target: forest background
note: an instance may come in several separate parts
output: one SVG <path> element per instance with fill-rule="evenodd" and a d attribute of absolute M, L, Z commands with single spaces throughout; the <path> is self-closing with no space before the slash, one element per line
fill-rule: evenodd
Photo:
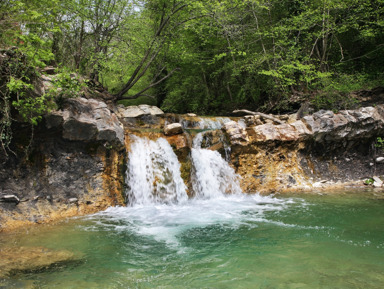
<path fill-rule="evenodd" d="M 149 0 L 145 1 L 127 0 L 1 0 L 0 5 L 0 118 L 2 144 L 7 143 L 7 132 L 15 113 L 34 126 L 46 111 L 59 106 L 63 99 L 80 95 L 84 87 L 104 87 L 112 101 L 126 105 L 144 103 L 157 105 L 167 112 L 209 114 L 226 114 L 236 108 L 278 113 L 296 111 L 302 103 L 308 102 L 317 109 L 323 108 L 336 110 L 353 107 L 355 101 L 350 92 L 384 85 L 384 0 L 193 0 Z M 45 66 L 54 66 L 56 75 L 52 90 L 44 94 L 35 93 L 34 82 L 46 73 Z"/>

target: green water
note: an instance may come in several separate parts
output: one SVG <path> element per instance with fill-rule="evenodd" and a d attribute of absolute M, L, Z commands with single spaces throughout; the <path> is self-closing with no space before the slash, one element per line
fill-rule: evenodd
<path fill-rule="evenodd" d="M 266 197 L 256 196 L 229 197 L 211 200 L 191 201 L 185 204 L 176 206 L 159 205 L 110 209 L 106 212 L 89 217 L 74 219 L 54 225 L 33 227 L 17 232 L 0 235 L 1 246 L 44 246 L 50 248 L 70 250 L 84 254 L 84 261 L 79 264 L 74 264 L 39 273 L 21 273 L 0 281 L 0 288 L 384 288 L 384 194 L 380 192 L 317 194 Z"/>

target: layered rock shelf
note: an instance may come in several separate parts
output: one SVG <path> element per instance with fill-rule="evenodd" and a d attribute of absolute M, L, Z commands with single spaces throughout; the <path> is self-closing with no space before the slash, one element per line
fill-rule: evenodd
<path fill-rule="evenodd" d="M 381 149 L 375 146 L 377 138 L 384 135 L 384 105 L 337 112 L 321 111 L 300 117 L 296 114 L 284 115 L 247 114 L 240 117 L 228 117 L 206 118 L 190 114 L 184 115 L 164 114 L 159 108 L 145 105 L 132 107 L 110 106 L 99 100 L 82 98 L 67 99 L 60 110 L 50 112 L 35 132 L 35 137 L 28 159 L 12 155 L 0 169 L 0 230 L 6 230 L 29 224 L 43 223 L 68 217 L 96 212 L 117 205 L 125 205 L 124 192 L 125 166 L 132 135 L 155 139 L 162 137 L 168 141 L 176 154 L 181 165 L 181 174 L 189 190 L 189 195 L 193 196 L 191 181 L 192 168 L 190 158 L 193 139 L 197 132 L 203 132 L 200 146 L 220 152 L 241 177 L 240 183 L 244 193 L 281 193 L 289 191 L 303 191 L 356 186 L 362 187 L 366 178 L 384 175 L 384 155 Z M 23 137 L 19 135 L 15 140 L 22 142 Z M 378 187 L 380 177 L 375 182 Z"/>

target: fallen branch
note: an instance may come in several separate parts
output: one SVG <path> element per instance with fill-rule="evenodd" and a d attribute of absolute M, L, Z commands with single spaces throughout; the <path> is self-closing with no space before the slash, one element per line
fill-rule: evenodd
<path fill-rule="evenodd" d="M 250 115 L 258 115 L 266 119 L 267 119 L 271 120 L 279 124 L 284 124 L 284 122 L 276 118 L 266 114 L 259 112 L 255 112 L 243 109 L 241 110 L 235 110 L 231 113 L 237 114 L 238 113 L 244 113 Z"/>

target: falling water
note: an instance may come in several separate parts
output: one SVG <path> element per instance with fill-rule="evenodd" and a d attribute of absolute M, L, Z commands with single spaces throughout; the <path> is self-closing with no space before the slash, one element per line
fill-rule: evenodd
<path fill-rule="evenodd" d="M 126 182 L 128 186 L 127 194 L 128 203 L 133 204 L 166 203 L 179 203 L 187 200 L 186 187 L 180 175 L 180 165 L 176 156 L 168 142 L 164 139 L 160 138 L 156 141 L 152 141 L 148 139 L 131 136 L 133 142 L 131 146 L 131 150 L 128 156 L 128 161 L 126 177 Z"/>
<path fill-rule="evenodd" d="M 206 130 L 206 129 L 210 130 L 221 129 L 225 123 L 229 122 L 232 120 L 230 118 L 226 117 L 218 117 L 214 118 L 204 117 L 199 117 L 197 121 L 192 121 L 184 119 L 180 121 L 184 129 L 195 128 L 202 129 Z"/>
<path fill-rule="evenodd" d="M 145 138 L 141 138 L 134 136 L 130 136 L 133 140 L 128 158 L 128 163 L 126 177 L 126 181 L 128 188 L 126 195 L 129 204 L 173 203 L 178 203 L 185 202 L 188 198 L 186 191 L 186 187 L 180 173 L 180 164 L 176 156 L 168 142 L 164 139 L 160 138 L 156 141 L 152 141 Z M 194 139 L 191 154 L 191 159 L 193 168 L 192 181 L 192 185 L 196 198 L 208 199 L 222 196 L 225 194 L 237 194 L 241 193 L 238 177 L 235 172 L 217 151 L 213 151 L 201 148 L 203 133 L 199 133 Z"/>
<path fill-rule="evenodd" d="M 217 151 L 201 148 L 201 145 L 203 137 L 203 133 L 199 133 L 195 138 L 193 142 L 193 146 L 191 156 L 194 170 L 193 181 L 192 185 L 197 197 L 210 198 L 219 196 L 230 193 L 235 194 L 240 194 L 241 192 L 239 181 L 239 177 L 235 172 Z"/>

